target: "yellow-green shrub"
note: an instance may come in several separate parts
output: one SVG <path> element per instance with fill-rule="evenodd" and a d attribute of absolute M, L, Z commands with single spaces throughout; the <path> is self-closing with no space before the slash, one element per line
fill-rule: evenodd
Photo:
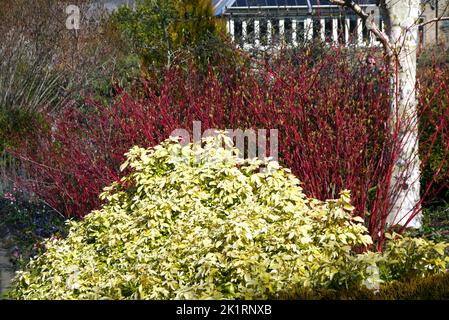
<path fill-rule="evenodd" d="M 107 202 L 100 210 L 94 211 L 81 222 L 72 222 L 68 238 L 61 240 L 47 240 L 46 251 L 30 262 L 26 269 L 17 275 L 10 297 L 24 299 L 144 299 L 265 298 L 295 286 L 337 288 L 376 284 L 380 281 L 376 265 L 383 258 L 377 253 L 354 254 L 353 248 L 371 244 L 371 239 L 361 219 L 351 217 L 352 208 L 348 192 L 342 192 L 339 199 L 324 202 L 308 198 L 303 193 L 297 178 L 273 161 L 245 160 L 238 158 L 227 137 L 221 136 L 204 139 L 202 143 L 183 146 L 173 137 L 152 149 L 134 147 L 127 154 L 127 160 L 121 167 L 130 171 L 119 183 L 114 183 L 100 196 Z"/>
<path fill-rule="evenodd" d="M 397 280 L 401 280 L 412 277 L 425 277 L 434 274 L 445 272 L 447 269 L 448 258 L 445 251 L 449 245 L 444 242 L 437 243 L 433 241 L 421 238 L 405 237 L 395 233 L 391 234 L 386 233 L 388 240 L 384 249 L 383 258 L 378 264 L 382 274 L 383 279 L 387 281 Z"/>

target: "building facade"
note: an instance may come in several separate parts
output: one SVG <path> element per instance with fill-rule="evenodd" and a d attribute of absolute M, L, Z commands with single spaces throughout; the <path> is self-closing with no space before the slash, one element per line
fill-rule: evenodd
<path fill-rule="evenodd" d="M 332 4 L 325 0 L 215 0 L 215 14 L 223 16 L 227 21 L 227 29 L 233 40 L 243 49 L 262 48 L 275 45 L 284 46 L 295 46 L 303 42 L 318 38 L 323 41 L 338 44 L 364 46 L 380 45 L 372 34 L 369 34 L 361 19 L 350 10 Z M 383 21 L 374 0 L 363 0 L 359 3 L 366 11 L 372 13 L 382 29 Z"/>
<path fill-rule="evenodd" d="M 447 48 L 449 45 L 449 21 L 446 20 L 428 24 L 429 25 L 424 26 L 423 31 L 424 36 L 423 41 L 424 45 L 436 44 L 445 44 Z M 440 17 L 449 17 L 449 0 L 427 0 L 423 5 L 423 21 L 428 21 L 435 18 Z"/>
<path fill-rule="evenodd" d="M 374 36 L 368 32 L 361 19 L 350 10 L 323 0 L 213 0 L 215 15 L 224 17 L 227 21 L 227 30 L 238 46 L 246 49 L 257 48 L 262 49 L 272 45 L 294 46 L 302 42 L 317 38 L 323 41 L 338 44 L 361 46 L 379 46 L 380 44 Z M 436 24 L 432 23 L 420 28 L 421 44 L 449 43 L 449 21 L 441 21 Z M 426 0 L 423 4 L 422 23 L 438 16 L 449 15 L 448 5 L 449 0 Z M 375 20 L 383 31 L 385 27 L 384 20 L 377 5 L 377 0 L 358 0 L 359 5 L 367 12 L 373 14 Z"/>

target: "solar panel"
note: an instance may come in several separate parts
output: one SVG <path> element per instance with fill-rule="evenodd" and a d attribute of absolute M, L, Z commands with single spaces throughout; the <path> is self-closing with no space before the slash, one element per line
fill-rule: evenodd
<path fill-rule="evenodd" d="M 214 14 L 217 15 L 221 15 L 226 9 L 226 8 L 230 7 L 235 4 L 236 0 L 213 0 Z"/>
<path fill-rule="evenodd" d="M 223 13 L 226 8 L 235 7 L 283 7 L 302 6 L 307 7 L 307 0 L 213 0 L 215 14 L 219 14 Z M 330 2 L 326 0 L 310 0 L 312 6 L 325 5 L 330 5 Z M 356 0 L 357 3 L 362 4 L 369 4 L 374 5 L 378 1 L 374 0 Z"/>
<path fill-rule="evenodd" d="M 275 7 L 296 6 L 307 6 L 307 1 L 305 0 L 235 0 L 233 7 L 246 7 L 250 6 L 263 7 Z M 326 0 L 322 0 L 318 2 L 322 5 L 327 5 L 330 3 Z M 317 5 L 317 0 L 311 0 L 311 4 L 313 5 Z"/>

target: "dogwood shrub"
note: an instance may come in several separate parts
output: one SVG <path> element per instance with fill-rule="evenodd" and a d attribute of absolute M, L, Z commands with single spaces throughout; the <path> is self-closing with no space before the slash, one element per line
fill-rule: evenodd
<path fill-rule="evenodd" d="M 239 158 L 231 139 L 222 134 L 215 137 L 204 138 L 201 143 L 180 144 L 177 138 L 171 138 L 156 147 L 147 149 L 134 147 L 126 154 L 127 160 L 121 167 L 126 173 L 122 179 L 106 188 L 100 197 L 106 202 L 101 209 L 92 212 L 82 221 L 72 222 L 67 239 L 50 239 L 45 242 L 46 249 L 30 262 L 25 270 L 18 273 L 10 295 L 13 299 L 203 299 L 264 298 L 298 285 L 310 288 L 370 285 L 380 280 L 377 265 L 381 258 L 380 254 L 371 252 L 355 253 L 373 243 L 362 219 L 351 215 L 353 209 L 348 191 L 341 192 L 339 199 L 322 201 L 304 196 L 298 179 L 275 161 Z"/>

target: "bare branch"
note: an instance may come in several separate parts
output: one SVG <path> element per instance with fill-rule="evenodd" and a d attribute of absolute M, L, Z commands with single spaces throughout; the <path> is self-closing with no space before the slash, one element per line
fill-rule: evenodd
<path fill-rule="evenodd" d="M 419 26 L 417 27 L 422 27 L 428 24 L 437 22 L 442 21 L 449 21 L 449 17 L 440 17 L 432 19 L 431 19 L 427 21 L 417 25 Z"/>
<path fill-rule="evenodd" d="M 360 17 L 365 24 L 368 31 L 372 32 L 379 40 L 382 44 L 385 50 L 388 57 L 392 57 L 394 54 L 393 47 L 390 42 L 388 37 L 385 33 L 380 30 L 379 26 L 375 23 L 373 15 L 366 12 L 356 3 L 352 0 L 329 0 L 330 3 L 341 6 L 350 8 L 356 14 Z"/>

